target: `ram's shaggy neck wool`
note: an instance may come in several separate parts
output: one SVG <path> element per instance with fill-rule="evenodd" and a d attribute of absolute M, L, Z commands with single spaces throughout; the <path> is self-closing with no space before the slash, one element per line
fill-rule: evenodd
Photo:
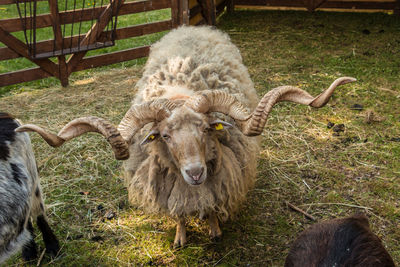
<path fill-rule="evenodd" d="M 161 139 L 144 146 L 138 145 L 151 126 L 147 125 L 142 131 L 136 134 L 130 147 L 130 158 L 124 163 L 125 175 L 130 199 L 133 203 L 138 204 L 149 210 L 157 212 L 164 212 L 173 217 L 178 217 L 197 214 L 202 218 L 214 211 L 222 222 L 232 216 L 244 199 L 245 195 L 254 182 L 256 174 L 256 165 L 259 146 L 258 138 L 244 136 L 236 127 L 219 132 L 214 132 L 209 134 L 206 146 L 207 178 L 205 182 L 198 186 L 192 186 L 185 182 L 180 172 L 173 160 L 166 145 Z M 168 34 L 157 43 L 152 46 L 151 51 L 143 76 L 136 85 L 138 92 L 132 103 L 137 104 L 158 98 L 183 99 L 198 91 L 207 90 L 224 90 L 236 96 L 249 110 L 253 110 L 258 102 L 257 94 L 237 48 L 231 42 L 228 36 L 220 31 L 205 27 L 182 27 Z M 234 123 L 230 118 L 223 116 L 224 120 Z"/>

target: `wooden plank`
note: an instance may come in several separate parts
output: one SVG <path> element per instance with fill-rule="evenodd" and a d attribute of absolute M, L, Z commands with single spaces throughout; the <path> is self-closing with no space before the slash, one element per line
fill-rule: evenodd
<path fill-rule="evenodd" d="M 36 67 L 37 68 L 33 68 L 17 71 L 5 73 L 0 74 L 0 86 L 5 86 L 19 83 L 32 81 L 49 77 L 51 77 L 51 75 L 40 68 Z"/>
<path fill-rule="evenodd" d="M 242 5 L 249 6 L 253 5 L 258 6 L 269 6 L 288 7 L 305 7 L 303 1 L 283 0 L 235 0 L 235 5 Z"/>
<path fill-rule="evenodd" d="M 44 70 L 50 74 L 58 78 L 59 77 L 57 69 L 57 65 L 48 59 L 41 59 L 37 60 L 30 58 L 27 46 L 23 42 L 11 35 L 0 27 L 0 41 L 2 42 L 15 52 L 25 57 L 39 66 Z"/>
<path fill-rule="evenodd" d="M 198 1 L 196 0 L 189 0 L 189 6 L 188 4 L 189 8 L 190 9 L 191 9 L 198 5 Z"/>
<path fill-rule="evenodd" d="M 350 9 L 374 9 L 387 10 L 391 10 L 395 9 L 397 3 L 393 2 L 369 2 L 349 1 L 328 1 L 321 4 L 319 8 L 329 8 Z"/>
<path fill-rule="evenodd" d="M 367 1 L 363 0 L 359 1 L 323 1 L 319 0 L 315 0 L 311 3 L 317 7 L 315 8 L 329 8 L 352 9 L 370 9 L 389 10 L 393 10 L 395 7 L 395 1 L 388 1 L 384 2 L 380 1 Z M 250 6 L 261 6 L 288 7 L 301 8 L 308 7 L 303 1 L 287 0 L 235 0 L 235 5 Z"/>
<path fill-rule="evenodd" d="M 190 19 L 191 19 L 200 13 L 201 13 L 201 9 L 200 5 L 198 5 L 194 6 L 193 8 L 191 8 L 189 13 L 190 15 Z"/>
<path fill-rule="evenodd" d="M 165 31 L 171 29 L 172 29 L 172 21 L 170 20 L 165 20 L 163 21 L 155 22 L 146 24 L 136 25 L 134 26 L 117 29 L 116 34 L 116 40 L 124 39 L 134 37 L 141 36 L 154 33 Z M 104 33 L 101 35 L 105 35 L 108 33 Z"/>
<path fill-rule="evenodd" d="M 140 36 L 155 33 L 172 29 L 172 20 L 165 20 L 163 21 L 155 22 L 151 23 L 138 25 L 122 28 L 116 30 L 116 40 L 118 40 Z M 36 49 L 38 54 L 44 53 L 48 53 L 52 51 L 54 42 L 53 40 L 45 40 L 37 43 Z M 7 47 L 3 47 L 5 48 L 0 48 L 0 60 L 6 60 L 20 57 L 19 53 L 16 53 Z M 70 46 L 75 48 L 78 44 L 78 40 L 79 41 L 83 39 L 85 35 L 76 36 L 66 38 L 64 41 L 64 47 L 68 47 L 63 49 L 69 49 Z M 100 41 L 104 40 L 107 35 L 111 34 L 111 31 L 106 31 L 101 34 L 99 38 Z"/>
<path fill-rule="evenodd" d="M 234 4 L 234 0 L 228 0 L 227 7 L 227 12 L 229 13 L 233 13 L 234 11 L 234 7 L 235 9 Z"/>
<path fill-rule="evenodd" d="M 172 27 L 175 28 L 179 26 L 180 24 L 179 6 L 179 0 L 172 0 L 171 3 L 171 11 Z"/>
<path fill-rule="evenodd" d="M 206 22 L 200 12 L 190 18 L 190 25 L 195 25 L 206 24 Z"/>
<path fill-rule="evenodd" d="M 198 1 L 202 9 L 202 14 L 204 18 L 208 25 L 215 25 L 216 23 L 216 11 L 214 3 L 214 0 L 200 0 Z"/>
<path fill-rule="evenodd" d="M 55 49 L 61 50 L 63 47 L 63 37 L 61 29 L 60 19 L 58 6 L 57 1 L 58 0 L 48 0 L 51 13 L 53 27 L 53 31 L 55 40 Z M 68 74 L 66 62 L 65 57 L 64 55 L 60 55 L 59 57 L 58 55 L 58 64 L 59 78 L 62 86 L 65 87 L 68 85 Z"/>
<path fill-rule="evenodd" d="M 171 1 L 177 1 L 175 0 L 152 0 L 148 1 L 143 1 L 124 3 L 121 7 L 119 11 L 119 15 L 124 15 L 168 8 L 172 7 L 171 6 Z M 97 18 L 103 13 L 107 6 L 102 7 L 90 8 L 75 11 L 75 13 L 72 11 L 60 12 L 60 18 L 61 24 L 69 24 L 73 22 L 86 21 L 90 21 L 93 17 Z M 20 18 L 13 18 L 11 19 L 0 20 L 0 25 L 5 31 L 11 32 L 22 31 L 23 29 Z M 36 29 L 41 28 L 48 27 L 52 26 L 52 21 L 51 14 L 42 14 L 36 16 Z M 31 22 L 30 18 L 27 18 L 26 29 L 31 29 Z"/>
<path fill-rule="evenodd" d="M 16 4 L 17 2 L 16 0 L 0 0 L 0 5 L 3 5 Z M 18 0 L 18 4 L 19 3 L 29 2 L 38 1 L 46 1 L 44 0 Z"/>
<path fill-rule="evenodd" d="M 17 58 L 22 56 L 7 47 L 3 47 L 1 48 L 0 49 L 0 61 L 5 60 L 6 60 Z"/>
<path fill-rule="evenodd" d="M 180 3 L 181 12 L 182 16 L 182 24 L 185 25 L 189 25 L 189 13 L 188 0 L 181 0 Z"/>
<path fill-rule="evenodd" d="M 150 48 L 150 46 L 145 46 L 143 47 L 139 47 L 107 54 L 106 54 L 84 58 L 77 66 L 74 71 L 78 71 L 108 65 L 139 58 L 148 56 Z"/>
<path fill-rule="evenodd" d="M 82 60 L 78 66 L 77 65 L 76 71 L 81 70 L 113 64 L 121 62 L 135 59 L 143 57 L 148 56 L 149 50 L 149 46 L 144 46 L 146 47 L 142 47 L 121 51 L 109 54 L 105 54 L 98 56 L 89 57 Z M 28 69 L 0 74 L 0 86 L 4 86 L 41 79 L 52 76 L 40 68 L 32 68 Z"/>

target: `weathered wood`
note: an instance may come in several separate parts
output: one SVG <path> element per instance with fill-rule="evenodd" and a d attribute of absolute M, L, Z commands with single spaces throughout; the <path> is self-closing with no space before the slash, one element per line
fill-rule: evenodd
<path fill-rule="evenodd" d="M 83 46 L 94 43 L 112 18 L 113 11 L 118 8 L 118 4 L 121 5 L 123 4 L 124 0 L 113 0 L 111 2 L 100 16 L 97 22 L 92 26 L 91 30 L 87 33 L 85 37 L 80 43 L 81 46 Z M 68 69 L 69 74 L 73 72 L 78 64 L 86 54 L 86 51 L 83 51 L 72 55 L 69 59 L 67 63 Z"/>
<path fill-rule="evenodd" d="M 394 14 L 399 15 L 400 15 L 400 0 L 396 0 L 396 2 L 394 10 Z"/>
<path fill-rule="evenodd" d="M 16 71 L 5 73 L 0 74 L 0 86 L 5 86 L 19 83 L 24 82 L 28 82 L 32 81 L 49 77 L 51 77 L 51 75 L 40 68 L 36 67 L 37 68 L 33 68 Z"/>
<path fill-rule="evenodd" d="M 365 9 L 388 10 L 392 10 L 395 8 L 396 2 L 392 1 L 390 2 L 374 1 L 324 1 L 320 4 L 321 0 L 315 0 L 311 2 L 314 6 L 314 9 L 319 8 L 324 8 L 347 9 Z M 305 8 L 309 7 L 304 1 L 282 0 L 235 0 L 235 5 L 252 6 L 284 7 Z M 309 3 L 309 0 L 306 0 L 306 3 Z"/>
<path fill-rule="evenodd" d="M 143 47 L 139 47 L 107 54 L 89 57 L 82 59 L 75 69 L 75 71 L 78 71 L 108 65 L 139 58 L 144 57 L 149 55 L 150 46 L 145 46 Z"/>
<path fill-rule="evenodd" d="M 180 7 L 180 11 L 182 19 L 181 20 L 182 23 L 181 24 L 185 25 L 189 25 L 189 13 L 188 0 L 181 0 L 179 5 Z"/>
<path fill-rule="evenodd" d="M 201 7 L 203 17 L 208 25 L 215 25 L 216 23 L 216 8 L 215 10 L 214 0 L 198 0 L 198 2 Z"/>
<path fill-rule="evenodd" d="M 171 7 L 171 0 L 152 0 L 150 1 L 145 1 L 131 2 L 125 3 L 121 6 L 118 15 L 124 15 L 168 8 Z M 103 13 L 107 6 L 102 6 L 104 7 L 89 8 L 81 10 L 73 11 L 60 12 L 60 24 L 69 24 L 75 22 L 86 21 L 90 21 L 94 17 L 99 17 Z M 0 25 L 5 31 L 10 32 L 22 31 L 23 29 L 20 18 L 14 18 L 10 19 L 0 20 Z M 52 21 L 51 14 L 42 14 L 36 16 L 36 28 L 43 28 L 52 26 Z M 28 16 L 26 23 L 27 30 L 32 28 L 32 27 L 30 18 Z M 178 0 L 172 0 L 175 1 L 180 1 Z"/>
<path fill-rule="evenodd" d="M 190 12 L 190 19 L 191 19 L 197 15 L 197 14 L 201 13 L 202 9 L 200 5 L 197 5 L 191 8 L 189 14 Z"/>
<path fill-rule="evenodd" d="M 63 42 L 63 37 L 61 29 L 60 19 L 58 7 L 57 0 L 48 0 L 52 19 L 54 37 L 55 41 L 55 49 L 61 50 L 64 47 Z M 58 64 L 59 78 L 62 85 L 64 87 L 68 85 L 68 74 L 65 56 L 63 55 L 59 55 L 58 58 Z"/>
<path fill-rule="evenodd" d="M 228 0 L 227 7 L 227 12 L 229 13 L 233 13 L 234 11 L 234 0 Z"/>
<path fill-rule="evenodd" d="M 56 64 L 55 64 L 51 61 L 48 59 L 40 59 L 36 60 L 31 58 L 28 51 L 28 47 L 23 42 L 11 35 L 0 27 L 0 41 L 2 42 L 15 52 L 28 59 L 33 62 L 39 66 L 44 70 L 50 74 L 58 78 L 59 77 Z"/>
<path fill-rule="evenodd" d="M 172 0 L 171 3 L 171 11 L 172 27 L 175 28 L 179 26 L 180 24 L 179 4 L 179 0 Z"/>
<path fill-rule="evenodd" d="M 301 1 L 281 0 L 235 0 L 235 5 L 240 5 L 253 6 L 251 5 L 260 6 L 281 6 L 300 7 L 304 7 L 304 3 Z"/>
<path fill-rule="evenodd" d="M 200 12 L 195 15 L 190 17 L 190 25 L 195 25 L 206 24 L 206 22 L 203 17 L 201 13 Z"/>
<path fill-rule="evenodd" d="M 6 60 L 17 58 L 22 56 L 20 55 L 9 48 L 7 47 L 3 47 L 1 48 L 0 49 L 0 61 L 5 60 Z"/>
<path fill-rule="evenodd" d="M 147 56 L 149 52 L 149 46 L 145 46 L 116 52 L 110 54 L 106 54 L 90 57 L 83 59 L 77 67 L 76 70 L 77 71 L 113 64 L 121 62 L 135 59 Z M 27 82 L 40 79 L 46 78 L 51 76 L 50 74 L 44 71 L 40 68 L 33 68 L 29 69 L 23 70 L 0 74 L 0 86 L 4 86 L 18 83 L 23 82 Z"/>
<path fill-rule="evenodd" d="M 395 8 L 396 3 L 394 2 L 370 2 L 364 1 L 366 2 L 356 1 L 329 1 L 322 3 L 319 8 L 328 8 L 349 9 L 369 9 L 394 10 Z"/>
<path fill-rule="evenodd" d="M 115 40 L 119 40 L 134 37 L 155 33 L 168 30 L 172 28 L 172 20 L 165 20 L 163 21 L 155 22 L 151 23 L 138 25 L 122 28 L 117 29 L 116 32 Z M 53 48 L 54 40 L 47 40 L 45 41 L 38 42 L 36 46 L 37 56 L 40 57 L 40 54 L 49 53 L 46 57 L 57 56 L 57 51 L 53 52 Z M 78 41 L 82 40 L 85 35 L 76 35 L 72 37 L 68 37 L 64 39 L 64 44 L 68 45 L 67 49 L 64 48 L 64 52 L 70 53 L 77 52 L 77 50 L 67 51 L 70 49 L 69 46 L 74 47 L 78 46 Z M 5 47 L 0 49 L 0 60 L 4 60 L 16 58 L 21 56 L 17 53 L 16 53 L 9 48 Z M 99 36 L 99 41 L 105 40 L 105 37 L 110 35 L 112 31 L 105 31 Z M 89 50 L 98 48 L 94 43 L 93 47 L 87 49 Z"/>

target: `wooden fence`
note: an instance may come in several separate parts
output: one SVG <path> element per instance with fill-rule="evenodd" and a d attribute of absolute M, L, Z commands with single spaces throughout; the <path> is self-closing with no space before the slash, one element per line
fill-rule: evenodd
<path fill-rule="evenodd" d="M 74 48 L 78 43 L 80 47 L 88 46 L 95 45 L 107 35 L 106 26 L 110 19 L 110 13 L 116 13 L 116 9 L 109 5 L 93 8 L 86 8 L 79 10 L 58 12 L 51 9 L 51 13 L 36 15 L 35 25 L 31 25 L 33 20 L 30 16 L 25 20 L 26 24 L 22 23 L 20 18 L 13 18 L 0 20 L 0 41 L 8 47 L 0 48 L 0 60 L 7 60 L 24 57 L 37 65 L 37 67 L 0 74 L 0 86 L 36 80 L 52 76 L 58 78 L 65 87 L 68 83 L 68 78 L 72 72 L 103 66 L 147 56 L 149 51 L 149 46 L 135 47 L 126 50 L 88 57 L 84 57 L 88 51 L 78 51 L 72 54 L 66 59 L 65 55 L 57 55 L 57 63 L 49 58 L 54 56 L 54 46 L 62 42 L 71 43 Z M 119 0 L 118 15 L 125 15 L 171 8 L 171 19 L 138 25 L 133 25 L 122 28 L 117 28 L 115 32 L 115 41 L 119 40 L 169 30 L 183 23 L 183 13 L 181 9 L 181 0 L 151 0 L 131 2 Z M 36 43 L 36 51 L 40 53 L 41 57 L 34 57 L 30 54 L 28 45 L 10 33 L 23 31 L 25 26 L 30 31 L 34 27 L 38 28 L 53 27 L 54 38 Z M 87 34 L 75 35 L 64 38 L 61 34 L 61 25 L 90 20 L 94 15 L 98 18 Z M 0 5 L 13 4 L 15 0 L 0 0 Z M 49 6 L 56 0 L 49 0 Z"/>
<path fill-rule="evenodd" d="M 278 9 L 280 8 L 285 9 L 300 9 L 312 11 L 317 10 L 329 10 L 356 11 L 392 11 L 397 14 L 399 14 L 400 8 L 400 0 L 235 0 L 235 6 L 242 7 L 260 7 Z"/>
<path fill-rule="evenodd" d="M 169 30 L 183 24 L 189 24 L 193 25 L 206 24 L 214 25 L 216 17 L 228 6 L 232 10 L 234 0 L 147 0 L 128 2 L 121 0 L 111 0 L 109 5 L 90 8 L 83 8 L 79 10 L 65 10 L 60 12 L 58 8 L 59 4 L 56 0 L 48 0 L 50 13 L 36 15 L 23 18 L 13 18 L 0 20 L 0 41 L 8 47 L 0 47 L 0 61 L 23 57 L 36 64 L 37 67 L 0 74 L 0 87 L 13 84 L 41 79 L 52 76 L 58 78 L 63 86 L 68 85 L 68 77 L 74 72 L 135 59 L 148 56 L 149 50 L 149 45 L 139 47 L 135 47 L 120 51 L 93 56 L 85 57 L 87 51 L 98 48 L 97 43 L 105 44 L 104 39 L 111 34 L 106 26 L 113 17 L 170 8 L 171 19 L 115 29 L 114 38 L 118 44 L 118 40 L 141 36 Z M 35 43 L 35 55 L 32 55 L 30 46 L 17 38 L 11 33 L 43 28 L 52 27 L 53 38 Z M 62 25 L 85 21 L 93 21 L 93 17 L 97 18 L 95 22 L 87 33 L 68 36 L 64 36 L 61 29 Z M 11 5 L 45 0 L 0 0 L 0 5 Z M 64 48 L 63 43 L 71 44 L 69 48 Z M 86 46 L 85 50 L 79 49 Z"/>
<path fill-rule="evenodd" d="M 86 56 L 87 51 L 98 48 L 97 44 L 105 44 L 110 42 L 104 40 L 109 36 L 112 35 L 116 43 L 120 40 L 169 30 L 183 24 L 197 25 L 202 24 L 216 25 L 216 18 L 226 9 L 229 13 L 235 7 L 296 8 L 306 9 L 312 11 L 317 9 L 384 10 L 399 12 L 400 0 L 262 0 L 143 0 L 131 2 L 120 0 L 103 0 L 110 1 L 108 5 L 77 10 L 67 10 L 59 12 L 57 0 L 0 0 L 0 6 L 41 1 L 48 1 L 50 13 L 36 15 L 34 20 L 30 16 L 21 21 L 21 18 L 12 18 L 0 20 L 0 41 L 7 47 L 0 47 L 0 61 L 17 59 L 23 57 L 36 64 L 37 67 L 0 74 L 0 87 L 13 84 L 41 79 L 52 76 L 58 78 L 63 86 L 68 85 L 68 77 L 74 72 L 135 59 L 148 56 L 150 44 L 95 56 Z M 111 30 L 106 27 L 113 17 L 152 11 L 170 8 L 171 15 L 170 19 L 118 28 L 111 34 Z M 53 38 L 35 43 L 35 55 L 32 55 L 30 46 L 14 36 L 12 33 L 34 29 L 51 28 Z M 87 33 L 68 36 L 64 36 L 61 30 L 62 25 L 93 20 L 94 16 L 96 20 Z M 64 47 L 60 45 L 65 42 L 71 44 L 66 54 Z M 85 50 L 78 49 L 86 46 Z"/>

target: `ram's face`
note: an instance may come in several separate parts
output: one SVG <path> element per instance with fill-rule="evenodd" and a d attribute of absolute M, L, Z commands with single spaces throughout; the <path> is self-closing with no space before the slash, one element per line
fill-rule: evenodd
<path fill-rule="evenodd" d="M 188 108 L 185 107 L 174 110 L 170 117 L 161 122 L 159 126 L 159 131 L 160 137 L 168 147 L 169 151 L 186 182 L 192 185 L 198 185 L 203 183 L 207 177 L 206 156 L 205 158 L 207 135 L 208 135 L 209 125 L 207 117 L 203 114 L 199 114 Z"/>
<path fill-rule="evenodd" d="M 197 113 L 188 107 L 182 106 L 173 110 L 170 116 L 156 125 L 152 132 L 147 135 L 143 143 L 147 143 L 156 139 L 165 143 L 175 164 L 180 171 L 185 181 L 191 185 L 200 185 L 206 180 L 207 176 L 206 153 L 208 150 L 207 145 L 213 142 L 208 142 L 211 137 L 212 131 L 225 128 L 232 125 L 218 120 L 210 120 L 208 116 L 201 113 Z"/>

